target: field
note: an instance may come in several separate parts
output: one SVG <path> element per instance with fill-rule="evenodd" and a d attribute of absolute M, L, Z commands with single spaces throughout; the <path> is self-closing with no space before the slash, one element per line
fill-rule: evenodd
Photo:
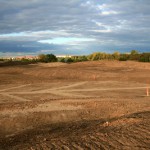
<path fill-rule="evenodd" d="M 125 150 L 145 150 L 150 149 L 150 96 L 146 96 L 146 88 L 150 86 L 150 63 L 144 63 L 128 61 L 124 62 L 114 61 L 94 61 L 92 62 L 82 62 L 69 64 L 61 63 L 52 63 L 9 66 L 0 67 L 0 150 L 47 150 L 51 149 L 74 150 L 106 150 L 110 149 Z"/>

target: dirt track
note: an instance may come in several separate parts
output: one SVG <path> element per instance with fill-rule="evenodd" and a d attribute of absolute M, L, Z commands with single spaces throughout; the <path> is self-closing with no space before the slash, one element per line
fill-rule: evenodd
<path fill-rule="evenodd" d="M 50 64 L 39 64 L 20 66 L 4 67 L 0 68 L 0 149 L 24 150 L 43 149 L 98 149 L 150 149 L 150 97 L 146 97 L 146 88 L 150 86 L 150 63 L 129 62 L 107 61 L 100 61 L 98 62 L 87 62 L 71 64 L 54 63 Z"/>

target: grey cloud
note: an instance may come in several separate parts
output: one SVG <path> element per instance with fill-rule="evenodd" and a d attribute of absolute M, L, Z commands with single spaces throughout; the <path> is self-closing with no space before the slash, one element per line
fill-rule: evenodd
<path fill-rule="evenodd" d="M 45 52 L 53 52 L 55 54 L 59 54 L 64 53 L 68 54 L 68 52 L 66 50 L 67 47 L 64 45 L 47 44 L 43 44 L 38 42 L 30 41 L 21 41 L 17 42 L 13 41 L 14 42 L 10 41 L 0 41 L 1 48 L 0 52 L 3 53 L 28 53 L 26 54 L 31 53 L 35 53 L 37 54 Z"/>
<path fill-rule="evenodd" d="M 96 40 L 88 43 L 86 42 L 81 42 L 79 48 L 78 45 L 72 47 L 68 45 L 61 46 L 64 51 L 74 49 L 78 49 L 78 54 L 81 49 L 87 49 L 87 53 L 94 50 L 91 49 L 99 50 L 104 49 L 104 50 L 113 48 L 125 49 L 134 47 L 140 49 L 147 50 L 150 46 L 149 42 L 150 38 L 150 14 L 149 10 L 150 2 L 149 0 L 127 0 L 123 1 L 119 0 L 103 0 L 99 1 L 95 0 L 64 0 L 66 1 L 58 0 L 29 0 L 25 1 L 15 0 L 0 0 L 0 41 L 2 41 L 0 47 L 0 51 L 2 51 L 2 42 L 7 41 L 11 41 L 15 44 L 22 42 L 34 42 L 34 46 L 40 44 L 36 41 L 51 39 L 61 37 L 92 38 Z M 24 31 L 25 35 L 19 36 L 9 36 L 10 33 L 19 33 Z M 61 47 L 56 45 L 52 47 L 56 52 L 61 51 Z M 6 36 L 2 36 L 3 33 Z M 45 44 L 45 48 L 48 46 Z M 36 47 L 34 51 L 37 51 Z"/>

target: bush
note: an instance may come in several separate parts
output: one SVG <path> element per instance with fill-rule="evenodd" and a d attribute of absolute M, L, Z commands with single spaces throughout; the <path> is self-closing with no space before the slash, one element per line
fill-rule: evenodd
<path fill-rule="evenodd" d="M 65 60 L 66 63 L 70 63 L 73 62 L 73 59 L 68 57 L 66 57 Z"/>
<path fill-rule="evenodd" d="M 139 61 L 142 62 L 150 62 L 150 53 L 142 53 L 139 58 Z"/>
<path fill-rule="evenodd" d="M 2 58 L 0 58 L 0 61 L 4 61 L 4 59 Z"/>
<path fill-rule="evenodd" d="M 120 61 L 125 61 L 129 60 L 129 54 L 120 54 L 119 62 Z"/>

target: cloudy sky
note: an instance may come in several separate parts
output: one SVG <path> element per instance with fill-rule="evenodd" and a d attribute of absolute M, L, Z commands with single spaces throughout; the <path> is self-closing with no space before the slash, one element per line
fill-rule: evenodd
<path fill-rule="evenodd" d="M 88 54 L 99 51 L 108 52 L 120 51 L 121 52 L 128 52 L 133 49 L 136 49 L 140 51 L 150 51 L 150 0 L 23 0 L 0 0 L 0 56 L 34 55 L 37 55 L 41 53 L 52 53 L 58 55 L 77 55 Z"/>

